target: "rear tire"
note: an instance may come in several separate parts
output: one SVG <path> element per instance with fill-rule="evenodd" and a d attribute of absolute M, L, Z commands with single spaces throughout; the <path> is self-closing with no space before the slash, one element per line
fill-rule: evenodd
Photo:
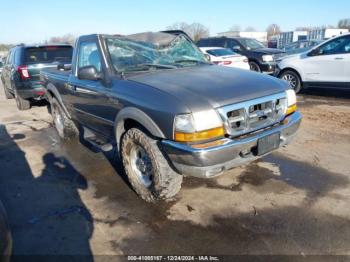
<path fill-rule="evenodd" d="M 279 77 L 279 78 L 288 82 L 291 87 L 295 92 L 295 93 L 299 93 L 301 91 L 302 87 L 301 80 L 298 74 L 295 72 L 291 70 L 287 70 L 283 72 L 282 73 Z"/>
<path fill-rule="evenodd" d="M 13 99 L 14 98 L 14 94 L 13 94 L 6 88 L 4 84 L 3 85 L 5 96 L 7 99 Z"/>
<path fill-rule="evenodd" d="M 261 69 L 259 65 L 255 62 L 251 61 L 250 63 L 249 61 L 250 70 L 253 71 L 261 73 Z"/>
<path fill-rule="evenodd" d="M 68 118 L 68 117 L 56 99 L 57 98 L 52 98 L 51 101 L 51 113 L 53 118 L 53 122 L 56 129 L 61 139 L 68 140 L 74 138 L 78 136 L 79 132 L 76 126 L 72 120 Z"/>
<path fill-rule="evenodd" d="M 14 90 L 15 94 L 14 94 L 16 102 L 17 108 L 22 111 L 27 110 L 31 108 L 31 104 L 29 100 L 21 98 L 18 94 L 17 90 L 15 88 Z"/>
<path fill-rule="evenodd" d="M 125 172 L 133 188 L 141 198 L 148 202 L 152 202 L 158 200 L 164 200 L 174 197 L 179 191 L 181 187 L 183 176 L 174 171 L 170 166 L 168 162 L 160 150 L 157 144 L 157 140 L 153 139 L 137 128 L 131 128 L 123 135 L 121 143 L 121 152 L 122 160 Z"/>

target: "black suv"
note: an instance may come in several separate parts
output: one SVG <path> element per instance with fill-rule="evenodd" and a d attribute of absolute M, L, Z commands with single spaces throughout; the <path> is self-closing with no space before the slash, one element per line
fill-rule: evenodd
<path fill-rule="evenodd" d="M 63 63 L 70 63 L 72 56 L 72 46 L 68 45 L 52 45 L 30 46 L 20 45 L 14 47 L 10 50 L 2 70 L 1 78 L 5 93 L 6 98 L 10 99 L 15 97 L 17 106 L 19 110 L 26 110 L 30 108 L 32 100 L 39 100 L 43 98 L 45 94 L 45 90 L 40 79 L 40 70 L 49 67 L 57 67 L 58 64 Z"/>
<path fill-rule="evenodd" d="M 200 47 L 223 47 L 228 48 L 235 52 L 245 56 L 248 58 L 251 70 L 270 74 L 274 73 L 276 64 L 276 60 L 280 58 L 286 54 L 278 49 L 271 48 L 267 48 L 260 42 L 256 40 L 251 38 L 233 37 L 214 37 L 210 38 L 200 39 L 197 44 Z"/>

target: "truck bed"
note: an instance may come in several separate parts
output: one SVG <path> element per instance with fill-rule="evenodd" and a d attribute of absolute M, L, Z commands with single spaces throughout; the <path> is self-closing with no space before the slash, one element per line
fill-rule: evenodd
<path fill-rule="evenodd" d="M 49 82 L 55 83 L 60 82 L 67 82 L 70 75 L 72 71 L 70 70 L 59 70 L 56 68 L 47 68 L 40 71 L 40 78 L 44 83 L 45 88 Z"/>

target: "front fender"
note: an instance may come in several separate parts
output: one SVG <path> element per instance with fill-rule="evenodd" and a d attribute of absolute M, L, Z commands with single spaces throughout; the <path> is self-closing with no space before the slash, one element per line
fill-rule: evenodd
<path fill-rule="evenodd" d="M 46 86 L 47 92 L 47 97 L 49 101 L 50 105 L 53 97 L 55 97 L 63 109 L 67 116 L 71 119 L 71 116 L 68 111 L 63 102 L 58 90 L 57 90 L 56 86 L 55 86 L 51 83 L 50 83 Z M 51 94 L 52 92 L 53 96 Z"/>
<path fill-rule="evenodd" d="M 115 121 L 115 131 L 116 141 L 119 149 L 119 142 L 122 135 L 125 132 L 124 123 L 125 120 L 130 119 L 136 121 L 150 132 L 152 136 L 160 138 L 165 138 L 164 134 L 155 122 L 145 113 L 139 109 L 134 107 L 127 107 L 123 109 L 117 114 Z"/>

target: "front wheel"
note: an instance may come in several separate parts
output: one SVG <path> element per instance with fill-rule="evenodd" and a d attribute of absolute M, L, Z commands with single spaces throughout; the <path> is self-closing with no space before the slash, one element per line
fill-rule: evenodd
<path fill-rule="evenodd" d="M 252 71 L 259 72 L 260 74 L 261 70 L 261 69 L 259 65 L 255 62 L 251 61 L 250 63 L 249 61 L 250 70 Z"/>
<path fill-rule="evenodd" d="M 285 71 L 280 75 L 280 79 L 287 81 L 293 90 L 297 93 L 299 93 L 302 87 L 301 84 L 301 80 L 298 74 L 293 71 L 289 70 L 286 71 Z"/>
<path fill-rule="evenodd" d="M 157 140 L 151 138 L 144 132 L 136 128 L 131 128 L 123 135 L 121 143 L 121 152 L 122 160 L 125 172 L 133 188 L 139 196 L 147 202 L 151 202 L 156 200 L 169 199 L 176 195 L 180 190 L 183 178 L 182 176 L 174 171 L 160 150 L 157 144 Z"/>

